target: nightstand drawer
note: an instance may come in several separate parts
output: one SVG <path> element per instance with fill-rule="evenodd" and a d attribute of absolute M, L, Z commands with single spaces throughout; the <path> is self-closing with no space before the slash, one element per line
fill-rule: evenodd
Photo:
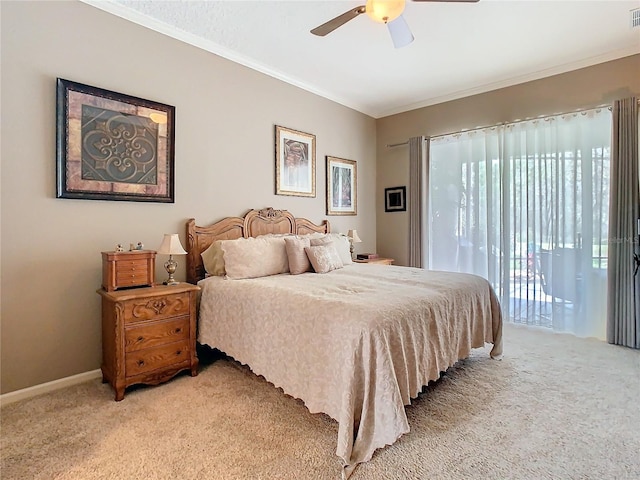
<path fill-rule="evenodd" d="M 129 377 L 137 375 L 166 367 L 173 364 L 189 361 L 190 357 L 189 345 L 188 341 L 182 341 L 147 349 L 129 353 L 126 356 L 126 362 L 125 366 L 126 372 L 126 376 Z"/>
<path fill-rule="evenodd" d="M 189 315 L 190 297 L 188 292 L 157 296 L 148 298 L 134 299 L 126 301 L 124 307 L 124 319 L 126 324 L 142 321 L 151 320 L 157 320 L 174 316 L 178 316 Z"/>
<path fill-rule="evenodd" d="M 125 329 L 125 352 L 131 352 L 169 343 L 186 340 L 189 338 L 189 316 L 176 319 L 152 323 L 147 325 Z"/>
<path fill-rule="evenodd" d="M 140 271 L 146 273 L 147 269 L 147 263 L 146 259 L 135 259 L 133 260 L 121 260 L 116 263 L 115 268 L 117 273 L 124 271 Z"/>
<path fill-rule="evenodd" d="M 119 288 L 134 286 L 145 285 L 148 281 L 148 277 L 146 271 L 140 271 L 136 272 L 117 272 L 116 277 L 116 282 Z"/>

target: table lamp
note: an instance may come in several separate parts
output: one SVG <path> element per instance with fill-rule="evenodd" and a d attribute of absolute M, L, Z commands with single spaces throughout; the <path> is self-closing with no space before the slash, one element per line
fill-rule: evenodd
<path fill-rule="evenodd" d="M 173 260 L 172 255 L 182 255 L 187 254 L 180 242 L 178 234 L 164 234 L 162 242 L 157 252 L 159 254 L 169 255 L 169 260 L 165 262 L 164 266 L 169 276 L 167 280 L 162 283 L 166 285 L 175 285 L 179 283 L 175 280 L 174 276 L 177 266 L 177 262 Z"/>
<path fill-rule="evenodd" d="M 350 241 L 350 253 L 353 260 L 354 257 L 354 243 L 361 243 L 362 241 L 359 237 L 356 230 L 348 230 L 347 237 L 349 237 Z"/>

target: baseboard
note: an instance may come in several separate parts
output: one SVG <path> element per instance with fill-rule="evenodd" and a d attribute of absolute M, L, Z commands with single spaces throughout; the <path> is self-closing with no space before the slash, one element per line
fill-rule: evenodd
<path fill-rule="evenodd" d="M 70 386 L 85 382 L 97 378 L 101 378 L 101 372 L 100 368 L 95 370 L 67 377 L 38 385 L 0 395 L 0 407 L 22 400 Z"/>

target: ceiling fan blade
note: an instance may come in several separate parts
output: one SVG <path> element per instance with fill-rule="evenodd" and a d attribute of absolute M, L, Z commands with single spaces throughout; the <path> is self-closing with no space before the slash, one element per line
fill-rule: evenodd
<path fill-rule="evenodd" d="M 414 41 L 414 37 L 408 25 L 404 19 L 402 15 L 401 15 L 393 21 L 386 23 L 395 48 L 400 48 L 405 46 Z"/>
<path fill-rule="evenodd" d="M 365 6 L 363 5 L 352 9 L 340 15 L 317 27 L 311 30 L 312 34 L 320 36 L 324 36 L 338 28 L 359 15 L 365 12 Z"/>

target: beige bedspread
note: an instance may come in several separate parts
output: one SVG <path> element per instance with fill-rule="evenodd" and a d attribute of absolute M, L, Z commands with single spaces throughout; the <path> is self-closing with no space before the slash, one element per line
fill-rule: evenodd
<path fill-rule="evenodd" d="M 502 320 L 498 300 L 486 279 L 477 276 L 394 266 L 353 264 L 326 274 L 279 275 L 245 280 L 227 280 L 220 277 L 207 278 L 198 283 L 202 287 L 199 324 L 199 341 L 226 353 L 292 396 L 303 400 L 310 412 L 325 412 L 339 424 L 336 454 L 344 460 L 343 476 L 348 477 L 358 463 L 368 461 L 376 449 L 392 443 L 409 430 L 405 408 L 429 381 L 437 379 L 441 372 L 469 354 L 471 349 L 493 343 L 492 358 L 502 355 Z"/>

